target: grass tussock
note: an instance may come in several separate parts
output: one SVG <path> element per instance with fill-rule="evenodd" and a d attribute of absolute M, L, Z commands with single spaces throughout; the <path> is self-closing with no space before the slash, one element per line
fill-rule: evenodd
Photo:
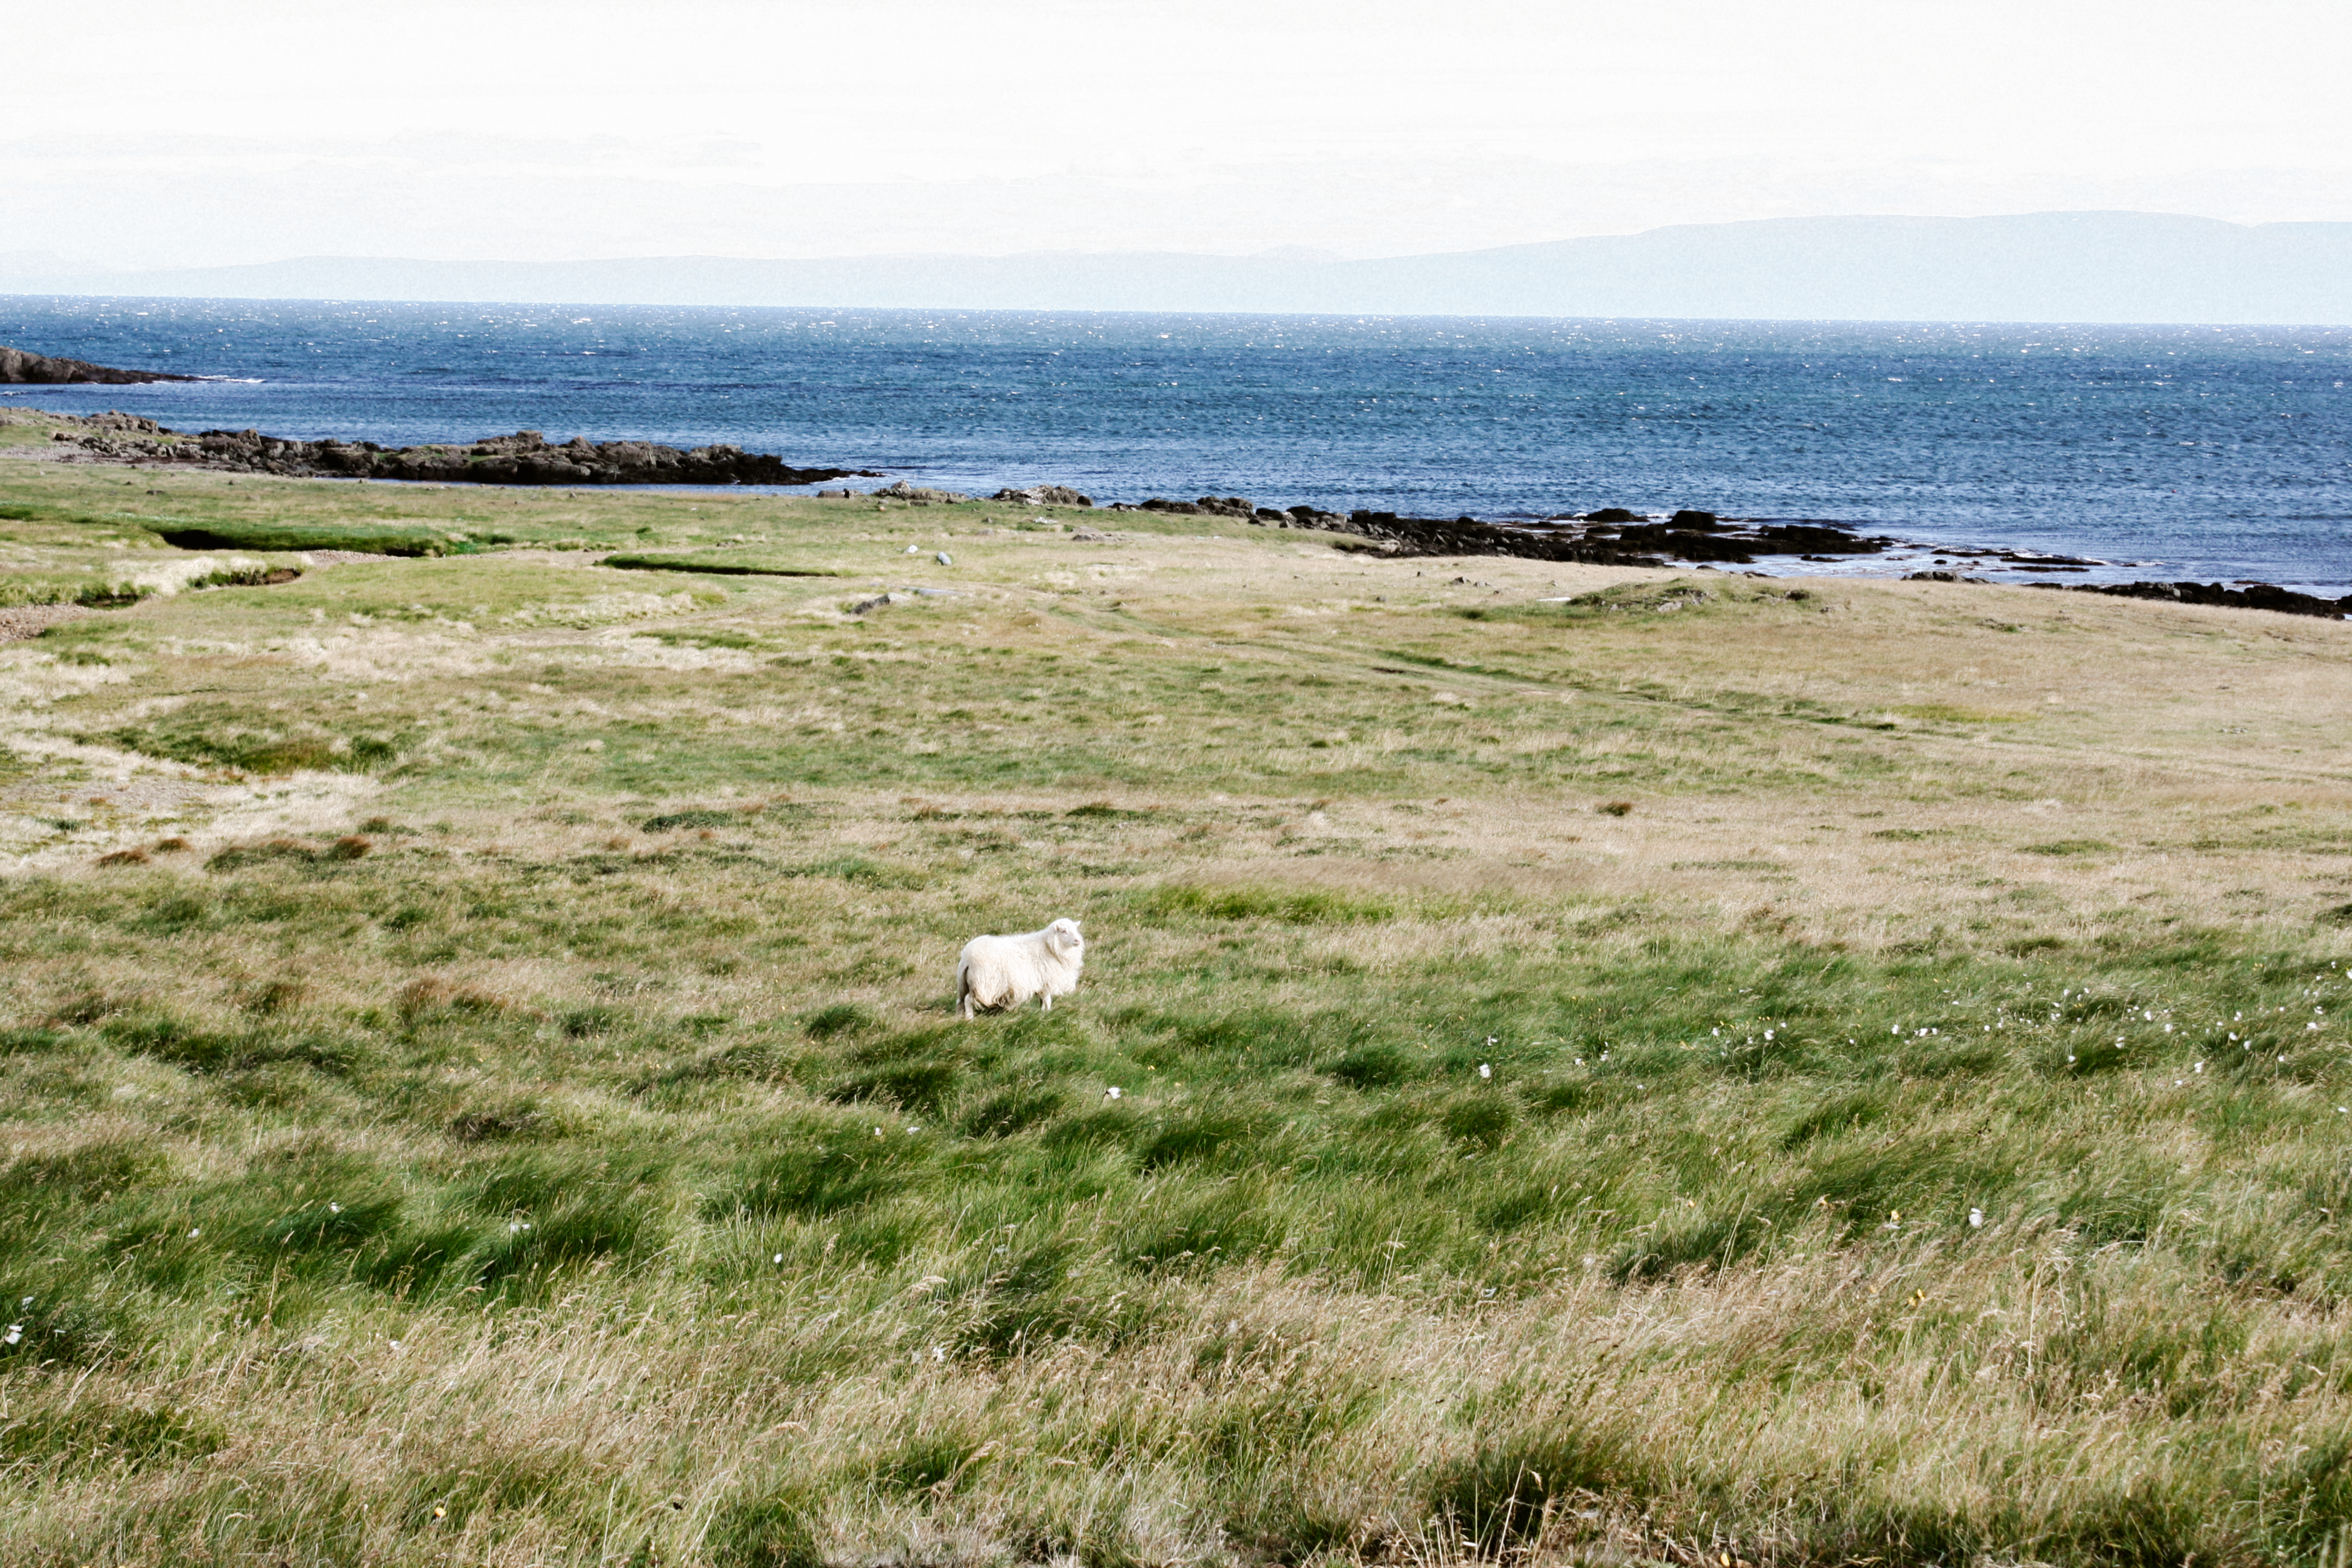
<path fill-rule="evenodd" d="M 7 521 L 34 574 L 131 541 L 132 510 L 247 540 L 363 525 L 477 550 L 331 565 L 236 593 L 154 595 L 0 652 L 0 700 L 12 704 L 0 940 L 0 1427 L 12 1562 L 736 1565 L 1576 1563 L 2257 1564 L 2336 1561 L 2352 1515 L 2345 926 L 2352 830 L 2307 727 L 2341 704 L 2341 631 L 2212 612 L 2005 594 L 1994 617 L 1895 584 L 1763 585 L 1498 562 L 1459 587 L 1420 567 L 1143 518 L 1113 553 L 969 508 L 716 497 L 484 495 L 165 478 L 132 509 L 93 471 L 11 467 Z M 959 590 L 844 621 L 810 584 L 747 572 L 682 596 L 616 599 L 580 545 L 802 566 L 894 584 L 947 534 Z M 949 994 L 961 942 L 1067 915 L 1085 924 L 1088 968 L 1075 996 L 962 1024 Z"/>

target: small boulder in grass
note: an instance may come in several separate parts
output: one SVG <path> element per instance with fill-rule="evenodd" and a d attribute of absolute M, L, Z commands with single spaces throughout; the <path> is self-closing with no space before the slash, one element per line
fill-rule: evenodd
<path fill-rule="evenodd" d="M 1634 808 L 1633 802 L 1621 800 L 1599 804 L 1594 809 L 1597 813 L 1616 817 L 1627 816 Z"/>

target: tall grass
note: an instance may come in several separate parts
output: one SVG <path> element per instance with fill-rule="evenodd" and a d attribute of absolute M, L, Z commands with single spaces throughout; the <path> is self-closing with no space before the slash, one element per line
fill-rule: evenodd
<path fill-rule="evenodd" d="M 1917 685 L 2043 679 L 2002 660 L 2029 624 L 2094 695 L 2229 670 L 2238 721 L 2287 730 L 2336 679 L 2336 643 L 2238 645 L 2225 614 L 2108 605 L 1976 628 L 1900 585 L 1794 602 L 1748 585 L 1629 586 L 1568 610 L 1464 605 L 1283 541 L 1166 542 L 1169 589 L 1040 586 L 1040 533 L 957 543 L 997 598 L 853 626 L 804 585 L 753 579 L 623 622 L 578 611 L 609 591 L 577 555 L 358 563 L 153 605 L 0 653 L 23 752 L 4 779 L 17 864 L 0 884 L 0 1560 L 42 1563 L 1281 1563 L 1523 1562 L 2259 1563 L 2336 1562 L 2352 1513 L 2344 944 L 2344 802 L 2320 765 L 2170 729 L 2122 748 L 2117 708 L 1941 734 Z M 1081 919 L 1087 975 L 1060 1006 L 957 1021 L 947 979 L 965 937 Z M 914 521 L 724 500 L 807 557 L 904 552 Z M 500 498 L 582 533 L 707 528 L 692 500 Z M 309 488 L 253 502 L 328 523 Z"/>

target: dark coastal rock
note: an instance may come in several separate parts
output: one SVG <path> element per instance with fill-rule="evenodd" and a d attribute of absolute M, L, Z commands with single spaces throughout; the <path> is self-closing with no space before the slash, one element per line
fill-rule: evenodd
<path fill-rule="evenodd" d="M 2112 564 L 2096 559 L 2020 549 L 1974 549 L 1964 547 L 1939 547 L 1938 555 L 1971 555 L 1981 558 L 1990 557 L 2009 564 L 2018 571 L 2031 573 L 2064 573 L 2087 571 L 2091 567 Z"/>
<path fill-rule="evenodd" d="M 1982 577 L 1963 575 L 1948 570 L 1929 570 L 1906 574 L 1903 580 L 1912 582 L 1926 582 L 1984 584 L 1990 581 Z"/>
<path fill-rule="evenodd" d="M 971 500 L 971 497 L 963 493 L 911 485 L 903 479 L 870 493 L 876 498 L 902 500 L 913 504 L 950 504 Z M 839 477 L 828 473 L 824 478 Z"/>
<path fill-rule="evenodd" d="M 1656 566 L 1663 563 L 1657 555 L 1616 547 L 1612 543 L 1591 543 L 1524 531 L 1500 528 L 1471 519 L 1442 520 L 1412 518 L 1384 511 L 1359 510 L 1320 526 L 1381 542 L 1383 553 L 1399 556 L 1486 555 L 1599 564 Z"/>
<path fill-rule="evenodd" d="M 1240 497 L 1224 497 L 1202 496 L 1195 503 L 1201 513 L 1231 517 L 1244 521 L 1255 521 L 1257 509 L 1251 501 Z"/>
<path fill-rule="evenodd" d="M 1230 517 L 1244 521 L 1255 521 L 1261 510 L 1244 498 L 1203 496 L 1192 502 L 1172 501 L 1156 497 L 1146 500 L 1134 509 L 1176 515 L 1210 515 Z"/>
<path fill-rule="evenodd" d="M 1003 488 L 990 499 L 995 501 L 1034 507 L 1049 506 L 1092 508 L 1094 503 L 1090 498 L 1066 486 L 1045 484 L 1019 489 Z"/>
<path fill-rule="evenodd" d="M 1889 548 L 1895 542 L 1887 539 L 1861 536 L 1836 527 L 1816 523 L 1800 522 L 1768 524 L 1756 531 L 1760 542 L 1758 553 L 1875 553 Z"/>
<path fill-rule="evenodd" d="M 2119 584 L 2063 584 L 2039 582 L 2026 586 L 2045 591 L 2069 591 L 2181 604 L 2267 610 L 2278 613 L 2336 619 L 2352 617 L 2352 595 L 2337 599 L 2328 599 L 2258 583 L 2233 589 L 2220 584 L 2137 582 Z"/>
<path fill-rule="evenodd" d="M 1747 563 L 1753 560 L 1754 542 L 1675 528 L 1670 525 L 1645 523 L 1620 528 L 1611 535 L 1603 535 L 1598 531 L 1588 531 L 1588 541 L 1596 537 L 1612 538 L 1620 548 L 1655 551 L 1686 560 Z"/>
<path fill-rule="evenodd" d="M 555 447 L 533 430 L 459 445 L 387 448 L 372 442 L 285 440 L 253 431 L 207 431 L 191 437 L 132 416 L 109 414 L 74 422 L 83 430 L 58 430 L 52 438 L 79 447 L 74 456 L 89 461 L 152 464 L 303 478 L 328 477 L 530 486 L 641 484 L 730 485 L 737 484 L 798 485 L 866 474 L 864 470 L 793 468 L 778 458 L 724 444 L 687 450 L 646 442 L 625 441 L 593 444 L 583 437 Z"/>
<path fill-rule="evenodd" d="M 170 382 L 194 382 L 200 377 L 168 373 L 110 368 L 73 359 L 49 357 L 0 345 L 0 384 L 132 384 Z"/>
<path fill-rule="evenodd" d="M 1659 566 L 1671 560 L 1748 564 L 1759 555 L 1798 555 L 1824 560 L 1881 552 L 1897 543 L 1891 538 L 1862 535 L 1837 525 L 1810 520 L 1784 522 L 1726 520 L 1709 512 L 1684 508 L 1661 523 L 1624 508 L 1603 508 L 1588 514 L 1561 514 L 1530 523 L 1492 524 L 1467 515 L 1450 520 L 1409 517 L 1388 511 L 1361 510 L 1344 515 L 1301 504 L 1284 510 L 1256 506 L 1242 497 L 1202 496 L 1190 502 L 1154 497 L 1139 503 L 1112 502 L 1110 510 L 1230 517 L 1266 527 L 1305 529 L 1349 534 L 1378 542 L 1381 553 L 1396 557 L 1478 554 L 1601 564 Z"/>
<path fill-rule="evenodd" d="M 1312 526 L 1381 541 L 1384 553 L 1422 555 L 1485 554 L 1587 563 L 1656 566 L 1672 560 L 1748 565 L 1758 556 L 1822 552 L 1831 559 L 1885 551 L 1896 542 L 1815 522 L 1750 524 L 1723 520 L 1704 512 L 1678 511 L 1674 521 L 1656 523 L 1622 509 L 1601 509 L 1618 515 L 1619 521 L 1593 522 L 1592 517 L 1554 517 L 1534 526 L 1499 526 L 1465 516 L 1451 521 L 1402 517 L 1391 512 L 1359 510 L 1343 519 L 1295 507 L 1293 526 Z"/>

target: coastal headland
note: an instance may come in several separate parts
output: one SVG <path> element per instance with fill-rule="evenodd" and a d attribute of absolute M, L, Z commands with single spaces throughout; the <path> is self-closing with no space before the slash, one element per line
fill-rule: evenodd
<path fill-rule="evenodd" d="M 116 369 L 77 360 L 43 355 L 0 345 L 0 384 L 107 384 L 121 385 L 196 381 L 201 377 L 156 371 Z"/>
<path fill-rule="evenodd" d="M 813 485 L 847 478 L 882 478 L 873 469 L 792 467 L 777 457 L 719 445 L 687 450 L 638 441 L 549 443 L 535 430 L 466 443 L 389 448 L 369 442 L 287 440 L 249 430 L 185 434 L 119 411 L 84 416 L 0 409 L 0 425 L 17 424 L 20 439 L 45 434 L 60 460 L 274 475 L 519 486 L 613 485 Z M 1236 496 L 1202 495 L 1196 500 L 1108 503 L 1106 511 L 1236 520 L 1257 526 L 1353 535 L 1392 558 L 1481 555 L 1582 564 L 1656 567 L 1682 563 L 1746 566 L 1765 556 L 1823 563 L 1887 552 L 1904 542 L 1829 521 L 1725 517 L 1689 508 L 1654 518 L 1616 506 L 1514 523 L 1413 517 L 1379 510 L 1328 511 L 1306 503 L 1278 510 Z M 2037 584 L 2123 596 L 2336 618 L 2352 616 L 2352 595 L 2335 600 L 2263 584 L 2125 583 Z M 2105 563 L 2078 557 L 2005 548 L 1945 547 L 1938 559 L 1991 560 L 2027 573 L 2072 573 Z M 996 493 L 993 504 L 1093 508 L 1093 500 L 1066 486 L 1047 483 Z M 866 493 L 882 501 L 921 507 L 969 503 L 977 498 L 900 480 Z M 182 531 L 171 542 L 197 548 L 236 542 L 233 538 Z M 1914 580 L 1977 583 L 1986 579 L 1941 569 L 1908 574 Z M 824 499 L 849 499 L 859 491 L 823 491 Z"/>
<path fill-rule="evenodd" d="M 250 430 L 184 433 L 140 416 L 111 412 L 89 416 L 36 416 L 69 459 L 140 466 L 164 465 L 293 478 L 315 477 L 523 486 L 642 484 L 721 485 L 803 485 L 874 473 L 862 469 L 794 467 L 772 455 L 748 453 L 734 445 L 713 445 L 688 450 L 642 441 L 592 442 L 583 437 L 552 446 L 536 430 L 463 443 L 389 448 L 370 441 L 289 440 Z"/>
<path fill-rule="evenodd" d="M 341 480 L 45 459 L 47 427 L 0 424 L 0 1375 L 11 1561 L 70 1563 L 863 1565 L 2031 1563 L 2254 1568 L 2335 1560 L 2352 1510 L 2346 1143 L 2351 1115 L 2352 625 L 2263 610 L 1985 585 L 1382 550 L 1364 532 L 1014 491 L 1011 500 Z M 1052 1010 L 957 1021 L 951 965 L 966 939 L 1072 917 L 1087 937 L 1085 979 Z"/>

